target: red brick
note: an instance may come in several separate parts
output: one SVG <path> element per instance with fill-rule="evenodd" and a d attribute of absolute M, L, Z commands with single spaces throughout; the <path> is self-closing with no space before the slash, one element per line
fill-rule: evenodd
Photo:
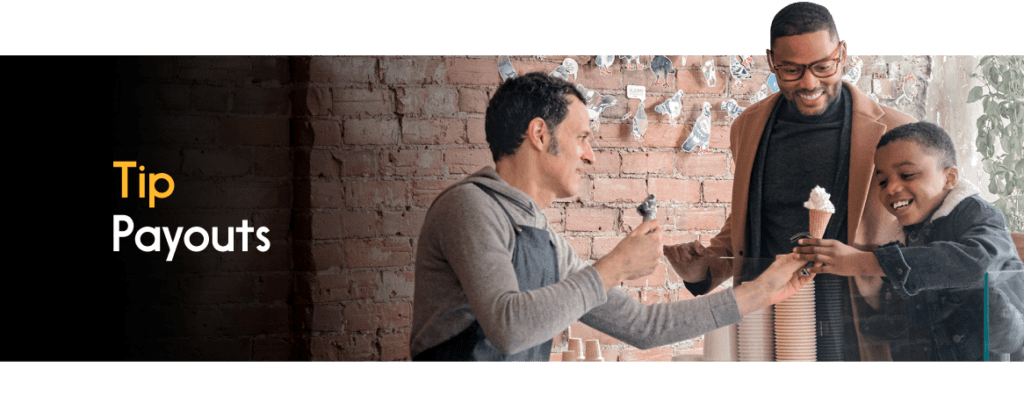
<path fill-rule="evenodd" d="M 709 149 L 721 149 L 726 150 L 731 149 L 730 134 L 731 126 L 716 126 L 711 128 L 711 134 L 709 140 Z"/>
<path fill-rule="evenodd" d="M 701 154 L 695 153 L 688 153 L 680 151 L 676 156 L 676 168 L 678 172 L 685 176 L 726 176 L 730 174 L 728 160 L 726 154 L 722 153 Z"/>
<path fill-rule="evenodd" d="M 381 284 L 379 274 L 374 271 L 365 271 L 345 270 L 340 272 L 336 269 L 317 273 L 310 277 L 299 278 L 308 282 L 309 292 L 309 301 L 316 303 L 324 303 L 373 298 Z"/>
<path fill-rule="evenodd" d="M 374 83 L 378 81 L 378 76 L 376 71 L 377 59 L 373 57 L 339 56 L 329 57 L 312 57 L 309 64 L 310 76 L 310 81 L 316 83 Z"/>
<path fill-rule="evenodd" d="M 655 123 L 651 122 L 644 137 L 644 147 L 675 148 L 681 147 L 682 144 L 688 136 L 689 129 L 685 126 L 681 124 L 673 125 L 665 123 Z M 663 116 L 666 121 L 668 116 Z"/>
<path fill-rule="evenodd" d="M 599 92 L 602 90 L 617 90 L 625 88 L 622 71 L 618 65 L 614 64 L 609 67 L 611 74 L 600 74 L 600 68 L 593 62 L 590 64 L 580 65 L 578 71 L 578 78 L 574 83 L 583 84 L 590 90 L 595 90 Z M 646 87 L 650 84 L 642 84 Z"/>
<path fill-rule="evenodd" d="M 381 152 L 381 157 L 380 162 L 382 175 L 387 176 L 436 176 L 443 174 L 442 152 L 435 150 L 428 151 L 420 150 L 388 150 Z"/>
<path fill-rule="evenodd" d="M 574 251 L 581 259 L 586 260 L 591 259 L 591 237 L 564 237 L 567 241 L 572 247 Z"/>
<path fill-rule="evenodd" d="M 401 132 L 398 120 L 360 119 L 344 120 L 344 134 L 343 138 L 345 144 L 364 145 L 394 145 L 398 143 Z"/>
<path fill-rule="evenodd" d="M 344 234 L 342 222 L 342 214 L 337 212 L 323 211 L 313 211 L 310 217 L 310 227 L 311 239 L 340 239 Z"/>
<path fill-rule="evenodd" d="M 414 180 L 412 188 L 413 206 L 418 207 L 425 208 L 430 206 L 435 198 L 446 188 L 460 179 L 454 177 L 453 179 L 431 180 Z"/>
<path fill-rule="evenodd" d="M 721 208 L 691 208 L 677 210 L 676 217 L 676 228 L 682 230 L 720 230 L 724 224 L 725 220 L 725 210 Z"/>
<path fill-rule="evenodd" d="M 392 303 L 353 303 L 345 305 L 344 316 L 346 323 L 345 332 L 362 331 L 393 330 L 408 328 L 411 324 L 411 304 L 407 302 L 396 302 Z"/>
<path fill-rule="evenodd" d="M 447 84 L 460 84 L 483 85 L 487 86 L 491 85 L 495 86 L 499 85 L 501 81 L 496 58 L 479 59 L 457 58 L 445 58 L 446 78 Z"/>
<path fill-rule="evenodd" d="M 309 163 L 308 175 L 312 177 L 323 177 L 330 178 L 339 176 L 339 162 L 335 157 L 333 150 L 319 149 L 314 149 L 309 151 Z M 297 174 L 300 174 L 302 170 L 297 170 Z M 298 151 L 296 157 L 299 158 Z"/>
<path fill-rule="evenodd" d="M 384 80 L 385 84 L 393 85 L 416 84 L 439 84 L 445 79 L 443 60 L 437 58 L 419 57 L 407 58 L 389 57 L 380 60 L 381 71 L 383 72 Z"/>
<path fill-rule="evenodd" d="M 310 181 L 310 203 L 312 207 L 340 207 L 345 203 L 343 187 L 341 182 L 333 181 Z"/>
<path fill-rule="evenodd" d="M 532 72 L 539 72 L 545 74 L 549 74 L 562 64 L 560 59 L 558 62 L 550 61 L 520 60 L 519 57 L 513 56 L 511 61 L 519 77 Z M 495 71 L 497 66 L 495 61 Z"/>
<path fill-rule="evenodd" d="M 400 330 L 409 329 L 411 326 L 412 309 L 411 302 L 390 302 L 379 304 L 382 314 L 381 329 L 386 330 Z"/>
<path fill-rule="evenodd" d="M 284 304 L 271 306 L 218 308 L 200 308 L 185 310 L 182 316 L 184 334 L 191 336 L 219 336 L 288 333 L 290 328 L 289 313 L 292 309 Z"/>
<path fill-rule="evenodd" d="M 565 212 L 564 208 L 558 207 L 548 207 L 543 210 L 543 213 L 547 216 L 549 224 L 557 231 L 564 231 L 564 218 Z"/>
<path fill-rule="evenodd" d="M 293 129 L 296 139 L 296 145 L 301 146 L 340 146 L 341 142 L 341 126 L 339 122 L 335 120 L 321 119 L 310 119 L 306 120 L 296 120 Z"/>
<path fill-rule="evenodd" d="M 623 210 L 622 221 L 620 228 L 623 233 L 630 233 L 643 222 L 642 217 L 634 208 Z M 673 210 L 669 207 L 660 207 L 657 214 L 658 224 L 664 228 L 662 229 L 668 229 L 674 226 Z"/>
<path fill-rule="evenodd" d="M 289 126 L 289 120 L 285 118 L 266 119 L 262 118 L 221 118 L 219 126 L 219 133 L 224 144 L 235 145 L 274 146 L 282 146 L 286 147 L 290 145 Z"/>
<path fill-rule="evenodd" d="M 250 175 L 254 161 L 254 151 L 250 148 L 241 148 L 234 147 L 223 149 L 183 149 L 183 160 L 181 172 L 186 175 L 201 176 L 230 177 Z"/>
<path fill-rule="evenodd" d="M 414 290 L 414 272 L 410 270 L 404 270 L 400 271 L 384 271 L 382 274 L 383 281 L 375 297 L 382 300 L 399 299 L 409 299 L 413 298 Z"/>
<path fill-rule="evenodd" d="M 236 113 L 245 114 L 286 115 L 290 113 L 290 89 L 283 87 L 242 87 L 235 90 L 233 99 L 232 112 Z"/>
<path fill-rule="evenodd" d="M 646 180 L 642 179 L 608 178 L 599 178 L 594 180 L 594 200 L 600 202 L 625 202 L 638 203 L 644 201 L 647 196 L 647 185 Z"/>
<path fill-rule="evenodd" d="M 698 236 L 694 234 L 687 234 L 676 232 L 671 232 L 663 235 L 663 244 L 668 245 L 687 243 L 695 241 L 698 239 Z"/>
<path fill-rule="evenodd" d="M 694 70 L 677 70 L 676 77 L 678 87 L 683 90 L 687 94 L 725 94 L 729 86 L 729 82 L 722 79 L 729 77 L 728 66 L 724 67 L 718 66 L 715 67 L 716 84 L 712 87 L 709 87 L 703 75 L 703 61 L 699 62 L 701 68 Z"/>
<path fill-rule="evenodd" d="M 379 355 L 376 346 L 376 336 L 369 334 L 348 334 L 344 335 L 311 336 L 310 352 L 314 361 L 372 361 L 378 359 Z"/>
<path fill-rule="evenodd" d="M 467 128 L 468 142 L 471 144 L 478 144 L 487 145 L 485 127 L 485 120 L 482 118 L 467 118 Z"/>
<path fill-rule="evenodd" d="M 409 201 L 409 192 L 408 182 L 397 180 L 392 180 L 388 181 L 350 181 L 345 183 L 345 205 L 349 207 L 370 207 L 374 208 L 383 207 L 403 207 L 408 205 Z"/>
<path fill-rule="evenodd" d="M 397 333 L 395 334 L 386 334 L 380 337 L 379 341 L 381 348 L 381 361 L 411 361 L 409 344 L 410 342 L 410 333 Z"/>
<path fill-rule="evenodd" d="M 339 305 L 315 305 L 313 308 L 309 326 L 310 331 L 331 332 L 339 332 L 344 330 L 345 323 L 344 308 Z"/>
<path fill-rule="evenodd" d="M 696 180 L 684 180 L 672 178 L 650 178 L 648 181 L 650 192 L 656 195 L 658 201 L 670 201 L 686 203 L 696 203 L 700 201 L 700 182 Z"/>
<path fill-rule="evenodd" d="M 449 174 L 470 174 L 474 173 L 485 166 L 494 166 L 490 150 L 484 149 L 450 149 L 445 151 L 444 158 L 444 162 Z"/>
<path fill-rule="evenodd" d="M 704 180 L 703 185 L 703 198 L 705 202 L 719 202 L 726 203 L 731 202 L 732 194 L 733 180 Z"/>
<path fill-rule="evenodd" d="M 331 89 L 324 87 L 310 87 L 303 89 L 296 89 L 291 93 L 293 114 L 297 116 L 326 116 L 331 114 L 332 104 L 332 100 Z"/>
<path fill-rule="evenodd" d="M 597 232 L 604 231 L 613 231 L 615 228 L 615 223 L 618 217 L 618 210 L 614 209 L 598 208 L 568 208 L 566 211 L 566 231 L 593 231 Z"/>
<path fill-rule="evenodd" d="M 631 173 L 642 174 L 646 173 L 663 174 L 673 174 L 674 153 L 668 152 L 639 152 L 635 153 L 622 153 L 622 173 Z"/>
<path fill-rule="evenodd" d="M 581 322 L 576 322 L 571 325 L 569 331 L 570 338 L 582 338 L 585 344 L 586 340 L 598 339 L 601 345 L 617 345 L 622 343 L 620 341 L 597 330 L 592 328 Z"/>
<path fill-rule="evenodd" d="M 673 354 L 673 349 L 669 346 L 664 346 L 647 350 L 641 350 L 634 348 L 624 348 L 618 360 L 630 362 L 639 361 L 671 361 Z"/>
<path fill-rule="evenodd" d="M 333 107 L 333 114 L 343 116 L 374 115 L 379 115 L 394 113 L 394 104 L 391 91 L 387 89 L 365 89 L 341 88 L 333 87 L 331 92 Z"/>
<path fill-rule="evenodd" d="M 629 281 L 622 282 L 622 286 L 627 287 L 662 287 L 666 285 L 666 274 L 667 266 L 660 262 L 650 275 Z M 663 302 L 674 301 L 662 294 L 668 290 L 644 290 L 641 294 L 641 302 L 648 304 L 655 302 Z"/>
<path fill-rule="evenodd" d="M 265 148 L 259 147 L 255 149 L 254 175 L 262 177 L 286 177 L 292 175 L 292 163 L 289 148 Z"/>
<path fill-rule="evenodd" d="M 624 237 L 618 236 L 612 237 L 594 237 L 593 241 L 592 258 L 596 260 L 604 257 L 614 249 L 622 239 Z"/>
<path fill-rule="evenodd" d="M 405 210 L 407 211 L 396 212 L 384 211 L 383 214 L 382 234 L 385 236 L 409 236 L 414 237 L 419 235 L 427 211 L 413 210 Z"/>
<path fill-rule="evenodd" d="M 291 298 L 293 287 L 292 288 L 293 279 L 289 272 L 282 274 L 264 274 L 259 276 L 258 283 L 259 290 L 258 295 L 258 300 L 263 303 L 276 302 L 283 302 Z"/>
<path fill-rule="evenodd" d="M 407 144 L 425 144 L 429 145 L 438 144 L 465 144 L 467 140 L 465 125 L 462 120 L 456 119 L 407 119 L 402 121 L 402 143 Z"/>
<path fill-rule="evenodd" d="M 621 162 L 618 150 L 599 150 L 594 151 L 595 157 L 595 163 L 585 166 L 584 173 L 588 175 L 599 174 L 619 174 Z"/>
<path fill-rule="evenodd" d="M 201 208 L 211 207 L 222 208 L 251 208 L 255 207 L 268 208 L 283 208 L 290 207 L 291 199 L 291 190 L 290 181 L 280 182 L 258 181 L 229 181 L 214 185 L 215 189 L 208 189 L 200 188 L 193 192 L 187 187 L 198 182 L 177 185 L 173 195 L 164 200 L 171 207 L 176 195 L 181 195 L 181 202 L 174 202 L 172 207 L 186 206 L 192 208 L 196 207 Z"/>
<path fill-rule="evenodd" d="M 324 270 L 343 266 L 342 259 L 342 254 L 340 244 L 336 242 L 328 243 L 314 243 L 310 245 L 310 250 L 312 262 L 312 267 L 317 270 Z"/>
<path fill-rule="evenodd" d="M 418 114 L 435 116 L 440 115 L 454 116 L 458 111 L 457 103 L 458 97 L 456 90 L 447 87 L 439 86 L 425 86 L 423 87 L 404 87 L 396 89 L 396 111 L 401 114 Z"/>
<path fill-rule="evenodd" d="M 596 137 L 593 144 L 595 148 L 638 148 L 642 145 L 631 136 L 632 123 L 624 124 L 610 123 L 602 125 L 598 133 L 596 133 Z M 651 127 L 656 124 L 651 122 L 647 132 L 651 133 Z M 645 146 L 646 144 L 647 134 L 645 134 Z"/>
<path fill-rule="evenodd" d="M 377 162 L 378 156 L 373 150 L 346 150 L 339 153 L 342 160 L 342 174 L 347 177 L 357 176 L 370 177 L 377 175 Z"/>
<path fill-rule="evenodd" d="M 619 361 L 619 357 L 620 353 L 617 349 L 612 348 L 610 349 L 602 349 L 602 357 L 604 360 L 604 362 L 615 362 Z"/>
<path fill-rule="evenodd" d="M 485 113 L 489 102 L 489 99 L 486 90 L 477 88 L 461 87 L 458 89 L 459 93 L 459 110 L 468 113 Z"/>
<path fill-rule="evenodd" d="M 345 240 L 345 266 L 351 268 L 401 267 L 412 263 L 412 250 L 408 240 L 385 239 L 381 240 L 353 240 Z"/>
<path fill-rule="evenodd" d="M 379 236 L 381 232 L 381 218 L 378 211 L 343 211 L 341 214 L 341 222 L 344 228 L 341 234 L 343 238 L 370 238 Z"/>

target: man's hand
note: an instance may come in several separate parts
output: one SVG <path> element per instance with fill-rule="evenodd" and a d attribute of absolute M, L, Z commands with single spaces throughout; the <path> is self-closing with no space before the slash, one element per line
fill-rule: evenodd
<path fill-rule="evenodd" d="M 807 269 L 809 273 L 829 273 L 844 276 L 873 276 L 880 277 L 884 274 L 873 252 L 861 251 L 836 240 L 811 238 L 799 240 L 800 247 L 795 247 L 793 252 L 800 253 L 800 260 L 823 263 Z"/>
<path fill-rule="evenodd" d="M 613 250 L 593 265 L 601 276 L 607 291 L 622 282 L 639 278 L 652 274 L 663 256 L 662 247 L 662 238 L 663 232 L 656 219 L 641 224 L 621 241 Z"/>
<path fill-rule="evenodd" d="M 686 282 L 694 283 L 702 281 L 706 279 L 709 266 L 714 258 L 719 256 L 707 249 L 698 241 L 689 243 L 685 243 L 673 245 L 667 245 L 663 247 L 663 251 L 676 274 Z"/>

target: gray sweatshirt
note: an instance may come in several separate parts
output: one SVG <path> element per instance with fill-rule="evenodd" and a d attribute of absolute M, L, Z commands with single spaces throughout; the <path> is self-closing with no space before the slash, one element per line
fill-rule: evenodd
<path fill-rule="evenodd" d="M 617 287 L 605 292 L 601 278 L 595 269 L 577 256 L 567 241 L 550 227 L 547 217 L 529 196 L 504 182 L 492 167 L 486 167 L 443 191 L 435 200 L 427 214 L 419 237 L 415 265 L 415 284 L 410 349 L 412 357 L 451 338 L 477 321 L 492 344 L 505 354 L 515 353 L 549 340 L 577 320 L 635 347 L 647 349 L 696 337 L 714 329 L 738 322 L 742 319 L 732 289 L 687 301 L 649 305 L 639 303 Z M 558 261 L 559 283 L 520 293 L 512 263 L 515 235 L 508 218 L 492 198 L 472 182 L 490 187 L 518 224 L 546 229 L 555 245 Z"/>

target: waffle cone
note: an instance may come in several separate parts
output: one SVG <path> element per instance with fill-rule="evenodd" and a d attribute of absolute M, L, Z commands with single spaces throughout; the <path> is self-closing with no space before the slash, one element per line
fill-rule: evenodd
<path fill-rule="evenodd" d="M 822 239 L 829 221 L 833 213 L 827 212 L 825 211 L 813 209 L 809 211 L 810 222 L 809 226 L 810 230 L 810 234 L 813 238 Z"/>

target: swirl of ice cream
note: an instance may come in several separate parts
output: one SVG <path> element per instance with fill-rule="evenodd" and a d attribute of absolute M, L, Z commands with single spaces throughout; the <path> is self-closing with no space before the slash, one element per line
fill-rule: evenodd
<path fill-rule="evenodd" d="M 825 189 L 817 185 L 811 192 L 809 200 L 803 204 L 805 207 L 811 210 L 819 210 L 831 213 L 835 213 L 835 209 L 833 205 L 829 200 L 830 196 Z"/>

